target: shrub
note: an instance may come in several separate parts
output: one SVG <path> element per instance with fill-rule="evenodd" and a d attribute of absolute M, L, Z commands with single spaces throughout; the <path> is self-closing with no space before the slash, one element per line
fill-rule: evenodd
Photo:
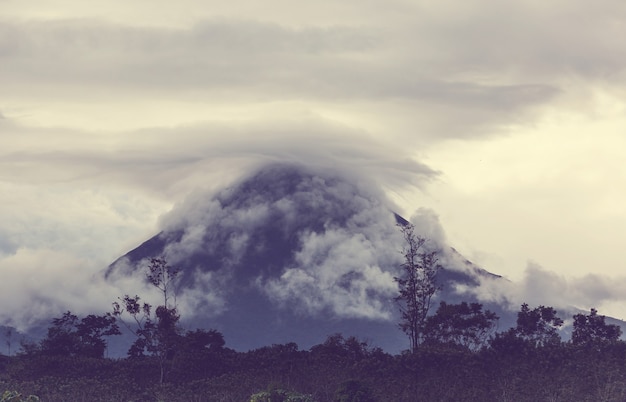
<path fill-rule="evenodd" d="M 2 395 L 0 402 L 37 402 L 41 400 L 37 397 L 38 396 L 30 395 L 27 397 L 23 397 L 23 395 L 16 391 L 5 391 Z"/>
<path fill-rule="evenodd" d="M 296 393 L 298 392 L 289 391 L 282 389 L 271 389 L 267 391 L 263 391 L 253 394 L 250 398 L 250 402 L 315 402 L 311 395 Z"/>
<path fill-rule="evenodd" d="M 370 389 L 360 381 L 356 380 L 349 380 L 342 383 L 338 388 L 335 394 L 334 402 L 374 402 L 375 400 Z"/>

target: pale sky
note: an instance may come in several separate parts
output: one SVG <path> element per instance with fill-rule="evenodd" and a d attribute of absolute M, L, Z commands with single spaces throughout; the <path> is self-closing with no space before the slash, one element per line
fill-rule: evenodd
<path fill-rule="evenodd" d="M 92 274 L 157 232 L 159 218 L 193 191 L 221 188 L 252 166 L 266 160 L 306 161 L 361 170 L 380 183 L 408 218 L 421 208 L 430 208 L 438 215 L 450 245 L 481 266 L 524 286 L 534 283 L 527 275 L 539 273 L 556 281 L 570 303 L 626 319 L 626 297 L 622 255 L 626 245 L 626 170 L 623 165 L 626 158 L 626 4 L 622 0 L 500 1 L 493 0 L 441 1 L 360 0 L 303 2 L 290 0 L 166 1 L 0 0 L 0 268 L 6 272 L 0 292 L 7 301 L 52 288 L 65 289 L 62 300 L 71 303 L 81 298 L 81 277 Z M 590 281 L 595 284 L 593 296 L 577 297 Z M 539 304 L 551 296 L 532 293 Z"/>

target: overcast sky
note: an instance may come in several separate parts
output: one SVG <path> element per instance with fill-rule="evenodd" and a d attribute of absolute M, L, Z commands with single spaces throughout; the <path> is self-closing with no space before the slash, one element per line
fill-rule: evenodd
<path fill-rule="evenodd" d="M 270 160 L 290 160 L 359 170 L 379 183 L 407 218 L 426 206 L 437 214 L 450 244 L 476 263 L 521 285 L 538 289 L 530 274 L 550 278 L 582 308 L 598 307 L 600 312 L 626 319 L 626 293 L 614 287 L 626 281 L 623 258 L 626 235 L 626 46 L 626 4 L 621 0 L 486 1 L 323 0 L 304 2 L 289 0 L 163 1 L 0 0 L 0 267 L 3 271 L 2 293 L 22 303 L 14 290 L 63 289 L 64 302 L 81 298 L 81 281 L 158 231 L 159 218 L 192 191 L 222 188 L 254 165 Z M 576 293 L 593 281 L 593 298 Z"/>

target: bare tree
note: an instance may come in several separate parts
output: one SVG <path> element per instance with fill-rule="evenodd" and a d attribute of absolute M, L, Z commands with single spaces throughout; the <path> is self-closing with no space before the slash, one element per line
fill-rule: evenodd
<path fill-rule="evenodd" d="M 148 272 L 146 273 L 146 277 L 151 284 L 161 291 L 163 298 L 163 305 L 167 308 L 176 308 L 176 297 L 175 288 L 177 275 L 181 271 L 177 268 L 171 267 L 164 258 L 153 258 L 148 268 Z M 170 306 L 169 302 L 170 296 L 173 296 L 174 300 L 173 306 Z"/>
<path fill-rule="evenodd" d="M 403 251 L 404 261 L 402 265 L 402 276 L 394 278 L 398 284 L 399 292 L 395 299 L 399 306 L 401 316 L 400 329 L 408 335 L 410 342 L 410 351 L 415 352 L 424 339 L 426 319 L 430 310 L 433 296 L 440 289 L 437 285 L 436 280 L 437 273 L 442 267 L 439 263 L 439 251 L 428 250 L 426 246 L 427 240 L 415 233 L 415 227 L 410 223 L 398 225 L 403 235 L 405 243 Z"/>

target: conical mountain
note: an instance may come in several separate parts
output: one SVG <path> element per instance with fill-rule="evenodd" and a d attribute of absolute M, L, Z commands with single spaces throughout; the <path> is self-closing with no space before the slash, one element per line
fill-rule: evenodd
<path fill-rule="evenodd" d="M 113 263 L 106 272 L 109 279 L 132 274 L 146 266 L 150 258 L 163 257 L 173 266 L 181 269 L 179 299 L 190 326 L 215 328 L 223 332 L 229 346 L 243 350 L 278 343 L 295 342 L 303 348 L 322 341 L 331 334 L 355 335 L 391 352 L 408 348 L 406 337 L 397 327 L 398 315 L 394 299 L 397 289 L 394 277 L 400 275 L 403 241 L 397 224 L 405 220 L 394 213 L 382 193 L 349 177 L 326 170 L 317 170 L 295 165 L 276 164 L 264 167 L 232 186 L 210 196 L 200 194 L 190 197 L 163 219 L 161 232 Z M 439 297 L 450 302 L 469 299 L 453 293 L 456 286 L 477 287 L 479 277 L 492 275 L 465 260 L 452 249 L 442 244 L 444 268 L 438 278 L 443 290 Z"/>

